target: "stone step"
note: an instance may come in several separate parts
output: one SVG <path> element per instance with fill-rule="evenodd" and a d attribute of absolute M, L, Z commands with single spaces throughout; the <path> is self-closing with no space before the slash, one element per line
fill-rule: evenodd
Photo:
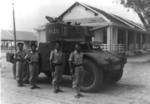
<path fill-rule="evenodd" d="M 131 56 L 135 55 L 135 53 L 131 51 L 127 51 L 126 54 L 127 56 Z"/>

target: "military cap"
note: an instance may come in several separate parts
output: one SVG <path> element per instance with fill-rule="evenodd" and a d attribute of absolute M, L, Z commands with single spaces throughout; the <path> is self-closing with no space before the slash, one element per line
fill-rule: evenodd
<path fill-rule="evenodd" d="M 19 46 L 20 45 L 24 46 L 25 45 L 21 42 L 18 42 L 17 46 L 18 45 Z"/>
<path fill-rule="evenodd" d="M 35 44 L 31 44 L 30 47 L 35 46 L 37 49 L 37 45 Z"/>

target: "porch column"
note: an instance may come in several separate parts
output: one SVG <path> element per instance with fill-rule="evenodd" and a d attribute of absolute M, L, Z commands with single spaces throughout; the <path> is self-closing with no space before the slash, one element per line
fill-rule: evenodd
<path fill-rule="evenodd" d="M 113 32 L 112 28 L 113 30 L 112 26 L 109 26 L 107 29 L 107 50 L 109 51 L 113 50 L 111 49 L 112 45 L 111 47 L 112 43 L 112 32 Z"/>
<path fill-rule="evenodd" d="M 125 31 L 126 38 L 125 41 L 126 39 L 125 48 L 125 52 L 128 51 L 128 30 Z"/>
<path fill-rule="evenodd" d="M 5 39 L 3 42 L 3 49 L 5 49 Z"/>
<path fill-rule="evenodd" d="M 118 52 L 117 51 L 118 46 L 117 48 L 118 40 L 118 28 L 116 27 L 114 28 L 113 28 L 112 41 L 112 46 L 113 44 L 112 51 Z"/>
<path fill-rule="evenodd" d="M 118 28 L 116 26 L 115 30 L 115 34 L 114 38 L 116 38 L 112 41 L 115 41 L 115 50 L 117 53 L 118 49 Z"/>
<path fill-rule="evenodd" d="M 134 38 L 133 40 L 135 41 L 133 41 L 134 47 L 135 52 L 137 49 L 136 50 L 137 38 L 137 33 L 135 31 L 134 35 L 133 39 Z"/>
<path fill-rule="evenodd" d="M 10 41 L 11 43 L 11 49 L 12 47 L 12 41 Z"/>

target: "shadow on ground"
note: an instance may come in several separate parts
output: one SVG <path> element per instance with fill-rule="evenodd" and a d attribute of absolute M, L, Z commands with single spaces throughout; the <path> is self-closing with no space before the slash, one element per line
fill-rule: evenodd
<path fill-rule="evenodd" d="M 137 85 L 133 84 L 121 83 L 118 83 L 114 84 L 103 84 L 97 93 L 102 94 L 107 94 L 112 95 L 110 94 L 115 95 L 116 92 L 117 95 L 116 96 L 119 94 L 127 93 L 132 91 L 136 91 L 142 89 L 146 88 L 145 87 L 145 85 L 140 85 L 142 84 Z M 63 87 L 70 88 L 72 88 L 72 82 L 71 77 L 63 77 L 63 79 L 60 85 Z M 38 81 L 39 84 L 46 84 L 51 85 L 51 79 L 45 76 L 41 77 L 40 77 Z"/>
<path fill-rule="evenodd" d="M 71 88 L 72 84 L 72 82 L 71 78 L 64 76 L 60 84 L 62 87 L 67 87 Z M 38 83 L 41 84 L 46 84 L 51 85 L 52 79 L 45 76 L 39 76 Z"/>
<path fill-rule="evenodd" d="M 115 93 L 118 94 L 122 94 L 130 92 L 129 93 L 132 91 L 136 91 L 134 92 L 138 91 L 136 90 L 140 91 L 140 89 L 143 89 L 147 86 L 143 85 L 139 84 L 140 85 L 129 84 L 125 83 L 127 84 L 123 83 L 118 83 L 114 84 L 103 84 L 99 91 L 97 92 L 100 93 L 107 94 L 111 95 L 111 94 L 115 95 Z"/>

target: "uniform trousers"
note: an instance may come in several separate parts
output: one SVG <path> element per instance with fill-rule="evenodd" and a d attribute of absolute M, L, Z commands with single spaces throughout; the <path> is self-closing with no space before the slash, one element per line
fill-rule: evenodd
<path fill-rule="evenodd" d="M 52 82 L 53 85 L 56 85 L 61 82 L 62 78 L 62 65 L 59 65 L 54 67 L 55 69 L 55 70 L 52 74 L 53 79 Z"/>
<path fill-rule="evenodd" d="M 39 71 L 39 67 L 38 63 L 31 63 L 33 64 L 29 64 L 29 81 L 31 85 L 31 86 L 35 87 L 36 85 L 37 79 L 38 81 Z"/>
<path fill-rule="evenodd" d="M 23 80 L 23 74 L 25 67 L 25 62 L 23 62 L 17 61 L 16 64 L 16 80 L 20 82 L 21 84 Z"/>
<path fill-rule="evenodd" d="M 83 67 L 81 66 L 77 66 L 79 67 L 75 67 L 75 71 L 73 77 L 73 88 L 80 88 L 83 82 L 84 72 Z"/>

